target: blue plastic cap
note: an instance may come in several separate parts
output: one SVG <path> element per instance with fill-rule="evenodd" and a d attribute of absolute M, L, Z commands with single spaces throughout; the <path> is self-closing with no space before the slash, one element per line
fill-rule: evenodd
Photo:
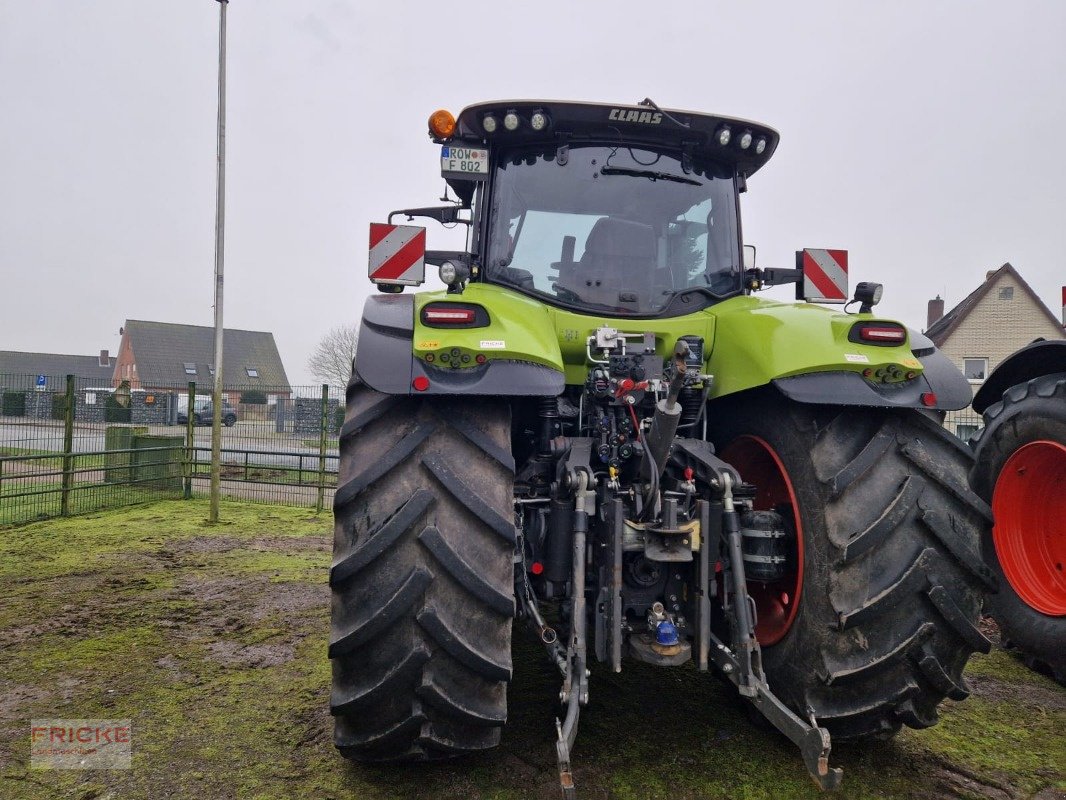
<path fill-rule="evenodd" d="M 658 623 L 656 630 L 656 641 L 659 645 L 668 646 L 677 645 L 679 641 L 677 629 L 675 625 L 669 621 L 662 621 Z"/>

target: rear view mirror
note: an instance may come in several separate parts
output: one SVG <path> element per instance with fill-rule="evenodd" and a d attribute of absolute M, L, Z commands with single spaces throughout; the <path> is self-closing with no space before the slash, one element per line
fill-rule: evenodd
<path fill-rule="evenodd" d="M 746 270 L 756 268 L 756 247 L 753 245 L 743 245 L 743 268 Z"/>

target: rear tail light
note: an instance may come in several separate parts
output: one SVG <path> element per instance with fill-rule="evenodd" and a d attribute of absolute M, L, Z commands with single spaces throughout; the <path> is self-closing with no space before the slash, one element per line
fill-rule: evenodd
<path fill-rule="evenodd" d="M 473 310 L 469 309 L 457 309 L 427 308 L 424 313 L 424 317 L 427 322 L 434 322 L 440 324 L 461 324 L 472 323 L 475 319 L 475 314 Z"/>
<path fill-rule="evenodd" d="M 869 344 L 898 345 L 907 341 L 907 330 L 901 325 L 895 323 L 875 322 L 861 322 L 854 325 L 851 329 L 848 336 L 849 341 L 857 343 Z"/>
<path fill-rule="evenodd" d="M 901 342 L 905 341 L 906 335 L 905 330 L 889 327 L 867 326 L 862 326 L 859 330 L 860 338 L 869 341 L 880 341 Z"/>
<path fill-rule="evenodd" d="M 464 303 L 437 302 L 428 304 L 422 308 L 420 315 L 422 324 L 431 327 L 485 327 L 490 323 L 487 311 L 480 305 Z"/>

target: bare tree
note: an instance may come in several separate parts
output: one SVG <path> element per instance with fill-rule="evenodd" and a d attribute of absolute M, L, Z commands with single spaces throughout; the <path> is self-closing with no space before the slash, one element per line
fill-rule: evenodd
<path fill-rule="evenodd" d="M 329 330 L 318 343 L 308 360 L 308 368 L 315 377 L 332 386 L 345 387 L 350 378 L 357 345 L 358 329 L 356 325 L 339 325 Z"/>

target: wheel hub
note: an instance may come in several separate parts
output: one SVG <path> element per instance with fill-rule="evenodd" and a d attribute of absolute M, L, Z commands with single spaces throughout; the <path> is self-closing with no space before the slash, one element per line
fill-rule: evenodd
<path fill-rule="evenodd" d="M 758 490 L 753 504 L 756 509 L 775 510 L 795 526 L 795 554 L 789 559 L 783 578 L 767 583 L 748 581 L 748 592 L 755 603 L 757 612 L 756 637 L 762 646 L 774 645 L 785 636 L 796 618 L 802 587 L 803 565 L 803 534 L 795 492 L 780 457 L 767 442 L 758 437 L 745 434 L 732 442 L 723 451 L 722 458 L 736 468 L 745 481 L 754 484 Z"/>

